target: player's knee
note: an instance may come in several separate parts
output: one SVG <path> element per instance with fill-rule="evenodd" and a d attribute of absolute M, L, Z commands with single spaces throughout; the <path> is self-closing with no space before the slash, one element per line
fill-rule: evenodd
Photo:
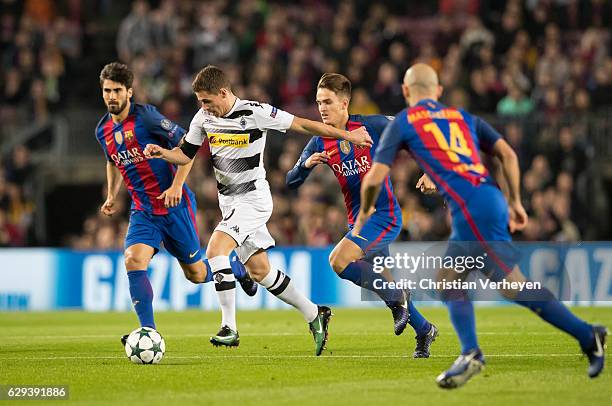
<path fill-rule="evenodd" d="M 138 270 L 147 269 L 149 260 L 150 258 L 144 256 L 129 250 L 125 252 L 125 266 L 128 271 L 133 270 Z"/>
<path fill-rule="evenodd" d="M 213 246 L 209 244 L 207 247 L 206 252 L 206 257 L 209 258 L 213 258 L 220 255 L 220 254 L 216 253 L 219 252 Z"/>
<path fill-rule="evenodd" d="M 338 254 L 334 251 L 332 251 L 329 256 L 328 260 L 329 260 L 330 265 L 334 271 L 334 272 L 338 273 L 342 271 L 340 270 L 338 270 L 339 265 Z"/>
<path fill-rule="evenodd" d="M 261 282 L 269 272 L 271 270 L 257 267 L 250 267 L 252 268 L 247 268 L 248 273 L 251 279 L 256 282 Z"/>
<path fill-rule="evenodd" d="M 192 269 L 183 269 L 185 277 L 191 282 L 195 284 L 203 283 L 205 279 L 205 273 L 203 276 L 201 271 L 197 271 Z"/>
<path fill-rule="evenodd" d="M 229 256 L 234 248 L 236 247 L 236 243 L 233 238 L 226 234 L 219 232 L 215 231 L 212 236 L 207 246 L 206 250 L 206 254 L 207 258 L 212 258 L 220 256 Z"/>
<path fill-rule="evenodd" d="M 229 253 L 220 246 L 216 244 L 209 244 L 206 250 L 206 254 L 207 258 L 212 258 L 220 256 L 229 256 Z"/>
<path fill-rule="evenodd" d="M 257 282 L 261 282 L 269 273 L 271 269 L 271 265 L 265 251 L 262 250 L 249 257 L 244 264 L 247 271 L 251 279 Z"/>
<path fill-rule="evenodd" d="M 196 283 L 201 283 L 200 279 L 198 276 L 198 274 L 190 271 L 185 271 L 187 272 L 184 272 L 186 279 L 193 283 L 198 284 Z"/>
<path fill-rule="evenodd" d="M 332 252 L 329 257 L 329 261 L 330 265 L 336 274 L 341 274 L 351 261 L 349 261 L 341 254 L 336 251 L 332 251 Z"/>

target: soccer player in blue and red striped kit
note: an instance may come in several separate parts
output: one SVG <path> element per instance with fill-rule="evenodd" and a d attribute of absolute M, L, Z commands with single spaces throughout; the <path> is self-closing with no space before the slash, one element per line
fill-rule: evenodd
<path fill-rule="evenodd" d="M 520 172 L 516 155 L 507 142 L 485 121 L 462 110 L 446 107 L 437 101 L 442 92 L 436 73 L 428 64 L 416 64 L 407 70 L 402 87 L 403 94 L 410 107 L 401 111 L 386 129 L 377 147 L 374 165 L 362 184 L 361 196 L 362 206 L 353 232 L 358 234 L 372 212 L 377 196 L 400 147 L 407 147 L 422 169 L 427 173 L 449 205 L 452 218 L 452 229 L 447 254 L 454 254 L 459 249 L 488 255 L 485 277 L 498 282 L 525 282 L 526 278 L 516 265 L 517 257 L 510 233 L 525 227 L 529 219 L 521 203 L 520 186 Z M 574 337 L 589 360 L 588 374 L 592 379 L 600 374 L 604 366 L 607 331 L 606 327 L 588 324 L 574 315 L 546 288 L 536 286 L 532 289 L 506 289 L 499 291 L 504 297 L 531 310 L 545 321 Z M 451 321 L 461 342 L 461 354 L 450 368 L 437 377 L 438 385 L 443 388 L 457 388 L 483 369 L 485 360 L 477 339 L 473 305 L 463 290 L 448 289 L 441 294 L 448 307 Z M 500 162 L 500 169 L 494 173 L 495 182 L 483 164 L 479 149 Z M 454 276 L 456 280 L 461 279 L 461 273 L 446 269 L 445 277 Z M 507 189 L 507 202 L 500 188 Z"/>
<path fill-rule="evenodd" d="M 375 203 L 376 213 L 362 229 L 359 234 L 350 233 L 360 208 L 360 195 L 361 181 L 372 166 L 372 154 L 384 129 L 393 118 L 381 115 L 349 115 L 348 108 L 351 95 L 351 83 L 347 77 L 337 73 L 326 73 L 321 78 L 317 86 L 316 100 L 321 117 L 324 123 L 338 128 L 350 130 L 364 126 L 373 140 L 373 147 L 358 147 L 346 141 L 319 137 L 313 137 L 306 146 L 294 168 L 287 175 L 286 184 L 291 188 L 297 188 L 304 182 L 316 165 L 325 163 L 332 169 L 341 187 L 347 211 L 349 231 L 333 250 L 330 256 L 330 263 L 334 271 L 342 278 L 348 280 L 361 287 L 377 293 L 390 309 L 394 319 L 394 333 L 400 335 L 409 323 L 415 331 L 417 344 L 413 356 L 417 358 L 427 358 L 430 354 L 430 347 L 437 334 L 437 328 L 423 317 L 411 302 L 409 292 L 389 289 L 377 289 L 376 279 L 391 279 L 389 274 L 381 275 L 373 271 L 373 261 L 376 256 L 389 257 L 389 245 L 395 240 L 401 231 L 402 215 L 400 207 L 394 195 L 390 177 L 384 179 L 384 191 Z"/>
<path fill-rule="evenodd" d="M 129 291 L 141 326 L 155 328 L 152 302 L 153 292 L 147 273 L 150 260 L 159 251 L 162 241 L 166 250 L 178 260 L 187 278 L 194 283 L 204 283 L 212 281 L 212 273 L 206 259 L 202 261 L 195 217 L 196 203 L 194 193 L 184 184 L 192 165 L 177 167 L 162 160 L 148 159 L 142 154 L 146 144 L 156 144 L 171 149 L 181 142 L 186 130 L 161 115 L 153 105 L 131 103 L 133 74 L 126 65 L 115 62 L 106 65 L 100 73 L 100 82 L 103 98 L 108 110 L 96 127 L 95 134 L 107 158 L 107 198 L 101 208 L 103 215 L 112 216 L 116 211 L 116 198 L 123 180 L 132 200 L 129 223 L 125 244 L 125 262 L 129 283 Z M 232 271 L 246 293 L 252 296 L 256 293 L 257 286 L 249 277 L 243 265 L 237 261 L 232 262 Z"/>

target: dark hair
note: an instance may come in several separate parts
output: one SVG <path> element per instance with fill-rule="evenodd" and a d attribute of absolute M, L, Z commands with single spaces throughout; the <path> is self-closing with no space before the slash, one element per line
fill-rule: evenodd
<path fill-rule="evenodd" d="M 104 80 L 110 80 L 119 83 L 123 85 L 128 89 L 132 88 L 134 76 L 131 70 L 124 64 L 117 62 L 113 62 L 106 65 L 102 70 L 100 74 L 100 85 L 102 86 Z"/>
<path fill-rule="evenodd" d="M 324 73 L 318 83 L 317 88 L 321 88 L 330 90 L 339 96 L 344 96 L 350 99 L 351 95 L 351 83 L 349 79 L 345 76 L 341 74 L 335 73 Z"/>
<path fill-rule="evenodd" d="M 223 71 L 217 67 L 212 65 L 208 65 L 198 72 L 192 83 L 192 88 L 194 92 L 203 91 L 214 94 L 218 94 L 222 88 L 224 88 L 231 91 L 231 84 Z"/>

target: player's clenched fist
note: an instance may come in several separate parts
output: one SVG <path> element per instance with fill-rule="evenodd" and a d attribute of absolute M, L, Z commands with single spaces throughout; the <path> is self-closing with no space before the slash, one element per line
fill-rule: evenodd
<path fill-rule="evenodd" d="M 143 152 L 146 158 L 162 158 L 164 149 L 160 146 L 155 144 L 147 144 Z"/>
<path fill-rule="evenodd" d="M 371 147 L 373 143 L 372 139 L 368 133 L 365 127 L 362 126 L 354 130 L 350 131 L 346 139 L 347 140 L 358 146 L 365 147 Z"/>
<path fill-rule="evenodd" d="M 308 158 L 304 164 L 305 167 L 309 169 L 312 168 L 317 165 L 322 163 L 326 163 L 329 160 L 330 156 L 327 152 L 321 152 L 319 153 L 315 153 Z"/>
<path fill-rule="evenodd" d="M 111 216 L 116 212 L 116 208 L 114 206 L 114 198 L 108 197 L 106 201 L 104 203 L 101 208 L 101 212 L 105 215 L 107 216 Z"/>

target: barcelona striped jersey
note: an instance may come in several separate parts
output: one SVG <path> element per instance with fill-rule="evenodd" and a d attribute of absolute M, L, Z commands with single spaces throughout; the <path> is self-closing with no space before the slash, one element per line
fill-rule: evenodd
<path fill-rule="evenodd" d="M 96 137 L 103 149 L 108 161 L 115 165 L 121 174 L 132 200 L 131 210 L 144 211 L 154 215 L 165 215 L 186 205 L 191 208 L 190 199 L 191 192 L 185 184 L 183 187 L 183 198 L 178 206 L 171 208 L 165 208 L 163 199 L 156 199 L 172 184 L 176 170 L 175 166 L 161 159 L 148 159 L 144 157 L 143 151 L 147 144 L 156 144 L 168 149 L 176 148 L 186 130 L 161 115 L 153 105 L 131 103 L 127 118 L 119 123 L 114 123 L 109 112 L 102 117 L 95 130 Z"/>
<path fill-rule="evenodd" d="M 326 164 L 331 168 L 339 183 L 343 194 L 348 218 L 349 225 L 354 224 L 360 209 L 360 197 L 361 181 L 371 168 L 373 161 L 373 154 L 379 142 L 382 133 L 393 118 L 381 115 L 350 115 L 345 129 L 352 131 L 364 125 L 373 141 L 372 147 L 359 147 L 347 141 L 320 137 L 313 137 L 306 146 L 294 168 L 287 174 L 287 183 L 289 187 L 295 188 L 304 182 L 311 170 L 304 166 L 307 159 L 315 153 L 326 151 L 330 157 Z M 388 176 L 383 183 L 382 190 L 375 204 L 376 212 L 382 215 L 388 215 L 391 220 L 397 217 L 400 207 L 394 195 L 392 185 Z"/>
<path fill-rule="evenodd" d="M 495 184 L 482 161 L 479 150 L 489 152 L 501 135 L 482 119 L 459 109 L 450 108 L 436 101 L 427 99 L 421 101 L 414 106 L 403 110 L 396 115 L 395 119 L 386 129 L 376 150 L 375 161 L 391 166 L 399 149 L 405 146 L 423 170 L 428 174 L 448 203 L 453 213 L 461 208 L 470 197 L 476 188 L 485 183 Z"/>

